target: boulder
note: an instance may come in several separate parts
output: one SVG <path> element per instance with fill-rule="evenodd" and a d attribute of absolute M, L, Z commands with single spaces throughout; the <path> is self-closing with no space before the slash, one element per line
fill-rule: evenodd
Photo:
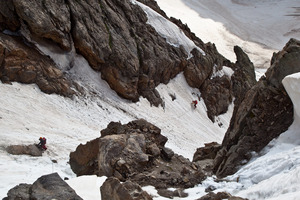
<path fill-rule="evenodd" d="M 6 148 L 6 150 L 7 152 L 14 155 L 25 155 L 38 156 L 42 156 L 43 151 L 39 149 L 36 145 L 11 145 Z"/>
<path fill-rule="evenodd" d="M 81 144 L 76 148 L 75 152 L 71 152 L 70 155 L 70 159 L 69 161 L 72 171 L 79 176 L 82 175 L 93 174 L 97 174 L 98 172 L 98 166 L 97 157 L 99 150 L 99 140 L 98 138 L 86 143 L 85 145 Z"/>
<path fill-rule="evenodd" d="M 146 192 L 142 190 L 140 186 L 135 183 L 128 181 L 121 183 L 120 182 L 117 178 L 111 177 L 106 179 L 106 180 L 103 184 L 100 189 L 101 193 L 101 199 L 118 200 L 152 200 L 152 197 Z"/>
<path fill-rule="evenodd" d="M 212 143 L 207 143 L 203 144 L 206 146 L 199 148 L 197 148 L 196 152 L 194 154 L 193 158 L 193 162 L 196 162 L 201 160 L 210 159 L 214 159 L 216 156 L 217 152 L 221 149 L 221 145 L 215 142 L 210 142 Z"/>
<path fill-rule="evenodd" d="M 25 200 L 30 199 L 30 192 L 31 184 L 19 184 L 8 191 L 7 196 L 7 197 L 3 199 L 6 200 L 14 200 L 18 199 L 23 200 L 23 199 Z"/>
<path fill-rule="evenodd" d="M 121 174 L 123 178 L 127 178 L 131 173 L 136 172 L 140 172 L 144 170 L 145 166 L 150 161 L 149 157 L 146 153 L 146 145 L 145 138 L 143 134 L 123 134 L 119 135 L 112 135 L 106 136 L 100 139 L 99 144 L 98 167 L 99 165 L 99 176 L 112 176 L 116 171 Z"/>
<path fill-rule="evenodd" d="M 270 141 L 279 136 L 282 132 L 286 131 L 293 121 L 293 105 L 281 82 L 286 75 L 300 71 L 300 42 L 292 38 L 281 51 L 275 54 L 272 59 L 272 64 L 266 73 L 266 76 L 261 78 L 246 94 L 244 98 L 233 115 L 228 129 L 223 140 L 221 149 L 218 153 L 214 161 L 214 171 L 218 177 L 223 177 L 235 173 L 241 164 L 245 164 L 252 156 L 252 152 L 260 152 Z"/>
<path fill-rule="evenodd" d="M 64 181 L 63 181 L 57 173 L 47 175 L 43 176 L 38 179 L 32 184 L 21 184 L 9 190 L 8 195 L 5 199 L 7 200 L 24 199 L 47 200 L 59 199 L 72 200 L 82 200 L 70 186 Z"/>
<path fill-rule="evenodd" d="M 161 135 L 160 129 L 152 124 L 142 119 L 139 119 L 124 125 L 118 122 L 110 122 L 106 129 L 101 131 L 101 137 L 78 147 L 75 152 L 71 152 L 70 163 L 72 170 L 77 174 L 82 172 L 87 175 L 94 174 L 101 176 L 115 177 L 122 181 L 129 180 L 143 186 L 148 185 L 152 185 L 158 188 L 165 188 L 172 187 L 185 188 L 192 187 L 196 184 L 199 184 L 205 177 L 204 173 L 191 162 L 187 159 L 174 153 L 171 149 L 164 147 L 167 138 Z M 89 164 L 97 162 L 97 165 Z M 75 169 L 85 169 L 83 170 L 74 170 Z M 96 145 L 97 141 L 99 146 Z"/>

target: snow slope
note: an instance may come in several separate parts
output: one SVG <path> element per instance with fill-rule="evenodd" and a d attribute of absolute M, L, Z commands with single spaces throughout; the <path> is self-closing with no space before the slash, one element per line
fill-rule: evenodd
<path fill-rule="evenodd" d="M 291 37 L 300 38 L 299 8 L 300 4 L 299 0 L 210 0 L 156 0 L 160 7 L 165 11 L 168 16 L 172 16 L 180 19 L 189 26 L 194 33 L 205 42 L 211 42 L 215 44 L 219 52 L 234 63 L 236 59 L 233 50 L 233 46 L 238 45 L 247 53 L 256 67 L 265 68 L 269 67 L 270 59 L 274 51 L 280 50 Z"/>
<path fill-rule="evenodd" d="M 57 172 L 63 177 L 75 177 L 68 164 L 69 153 L 75 150 L 78 145 L 100 136 L 100 130 L 104 129 L 110 121 L 118 121 L 125 123 L 138 118 L 143 118 L 162 129 L 162 134 L 168 137 L 168 141 L 166 145 L 179 154 L 191 159 L 196 149 L 207 142 L 216 141 L 221 142 L 228 125 L 231 113 L 219 117 L 217 121 L 224 124 L 220 128 L 217 123 L 213 123 L 207 118 L 205 105 L 202 99 L 197 109 L 192 109 L 191 101 L 201 94 L 196 90 L 189 87 L 184 78 L 183 74 L 180 74 L 167 85 L 159 85 L 157 88 L 165 102 L 165 108 L 151 107 L 149 102 L 141 97 L 140 102 L 135 104 L 121 98 L 111 90 L 106 82 L 100 79 L 101 75 L 92 70 L 85 59 L 77 55 L 73 55 L 74 66 L 69 73 L 76 80 L 89 92 L 83 97 L 66 98 L 56 95 L 48 95 L 43 93 L 34 85 L 25 85 L 17 83 L 10 85 L 0 84 L 0 93 L 5 95 L 0 96 L 1 105 L 0 110 L 0 171 L 5 172 L 0 174 L 0 179 L 3 184 L 0 185 L 0 198 L 4 197 L 9 189 L 22 182 L 31 183 L 42 175 Z M 42 157 L 18 156 L 9 155 L 5 151 L 5 147 L 12 144 L 31 144 L 37 142 L 40 136 L 47 137 L 48 149 Z M 55 57 L 57 62 L 62 61 L 61 67 L 71 55 L 50 54 Z M 170 94 L 175 95 L 176 99 L 172 101 Z M 229 109 L 232 113 L 233 106 Z M 48 49 L 48 53 L 52 52 Z"/>
<path fill-rule="evenodd" d="M 59 54 L 51 48 L 39 46 L 45 53 L 53 57 L 61 68 L 65 68 L 69 62 L 74 61 L 74 66 L 68 73 L 88 91 L 83 97 L 76 97 L 70 99 L 55 95 L 47 95 L 43 93 L 34 85 L 25 85 L 17 83 L 10 85 L 0 84 L 0 96 L 0 172 L 0 182 L 0 198 L 6 197 L 7 190 L 20 183 L 31 183 L 41 176 L 54 172 L 58 172 L 62 178 L 66 177 L 73 178 L 67 182 L 86 200 L 98 199 L 100 196 L 98 188 L 106 177 L 100 178 L 89 176 L 76 178 L 67 163 L 70 151 L 74 151 L 77 146 L 99 136 L 99 131 L 106 127 L 110 121 L 118 121 L 125 123 L 138 118 L 143 118 L 162 129 L 162 134 L 169 138 L 167 145 L 176 152 L 191 159 L 195 150 L 206 142 L 216 141 L 221 142 L 228 125 L 232 110 L 232 105 L 227 114 L 219 117 L 214 125 L 206 116 L 206 108 L 202 100 L 196 110 L 191 109 L 191 101 L 201 93 L 189 87 L 181 73 L 167 85 L 159 85 L 158 89 L 165 102 L 165 108 L 151 107 L 148 101 L 142 98 L 138 103 L 134 104 L 118 97 L 100 77 L 100 73 L 95 73 L 88 65 L 86 60 L 72 52 L 68 54 Z M 296 143 L 290 141 L 289 137 L 295 136 L 295 130 L 300 130 L 296 123 L 279 139 L 275 141 L 265 150 L 264 157 L 258 157 L 245 166 L 236 175 L 227 178 L 234 181 L 239 176 L 240 182 L 227 182 L 215 183 L 212 176 L 197 187 L 186 190 L 190 195 L 187 199 L 196 199 L 205 194 L 204 189 L 211 184 L 220 190 L 226 190 L 238 195 L 244 196 L 253 199 L 296 199 L 299 194 L 295 188 L 299 188 L 299 149 Z M 247 41 L 239 40 L 230 34 L 220 20 L 213 20 L 206 18 L 201 18 L 199 22 L 206 28 L 211 28 L 206 32 L 202 27 L 197 34 L 203 32 L 205 37 L 200 37 L 201 39 L 216 43 L 219 50 L 223 48 L 226 55 L 234 57 L 228 45 L 239 43 L 247 45 Z M 48 143 L 48 149 L 42 157 L 14 156 L 6 153 L 5 146 L 12 144 L 31 144 L 37 142 L 40 136 L 46 136 Z M 179 0 L 163 0 L 169 3 L 167 9 L 162 8 L 168 13 L 172 11 L 173 6 L 181 6 L 180 9 L 184 11 L 182 15 L 189 13 L 199 15 Z M 253 49 L 263 56 L 264 49 L 257 44 L 251 43 Z M 293 88 L 300 85 L 298 78 L 291 78 L 293 82 Z M 216 75 L 230 75 L 231 71 L 226 70 Z M 147 191 L 155 193 L 154 189 L 148 186 Z M 171 95 L 175 95 L 176 99 L 172 101 Z M 217 122 L 222 122 L 223 126 L 219 127 Z M 158 196 L 154 199 L 165 199 Z M 86 192 L 87 186 L 91 192 Z M 190 22 L 194 21 L 191 15 Z M 214 37 L 218 39 L 214 42 Z M 193 27 L 189 24 L 193 31 Z"/>

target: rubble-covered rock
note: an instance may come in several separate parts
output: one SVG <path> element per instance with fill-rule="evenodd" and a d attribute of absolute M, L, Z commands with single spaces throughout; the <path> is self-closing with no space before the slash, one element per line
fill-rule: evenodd
<path fill-rule="evenodd" d="M 95 174 L 101 176 L 115 177 L 122 181 L 130 180 L 143 186 L 148 185 L 152 185 L 158 188 L 165 188 L 172 187 L 185 188 L 192 187 L 196 184 L 200 183 L 205 177 L 204 173 L 191 162 L 187 159 L 174 153 L 172 150 L 164 146 L 168 139 L 161 135 L 161 130 L 152 124 L 142 119 L 123 124 L 116 122 L 111 122 L 106 129 L 101 131 L 101 137 L 90 142 L 85 145 L 80 145 L 75 152 L 70 153 L 70 165 L 74 172 L 81 175 L 86 174 Z M 94 161 L 99 164 L 93 166 Z M 75 169 L 85 169 L 83 170 L 74 170 Z M 99 145 L 97 148 L 97 140 Z M 74 162 L 75 159 L 79 161 Z"/>

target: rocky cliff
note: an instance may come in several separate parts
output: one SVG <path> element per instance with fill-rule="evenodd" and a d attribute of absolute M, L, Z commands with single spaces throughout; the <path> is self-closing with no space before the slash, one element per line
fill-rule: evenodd
<path fill-rule="evenodd" d="M 252 152 L 259 152 L 273 139 L 277 137 L 282 133 L 287 130 L 293 121 L 293 105 L 282 84 L 282 79 L 286 76 L 293 73 L 300 72 L 300 42 L 292 38 L 281 51 L 273 54 L 271 65 L 264 76 L 246 93 L 245 98 L 241 101 L 240 105 L 236 107 L 228 129 L 223 140 L 221 149 L 218 153 L 214 161 L 214 168 L 215 172 L 219 177 L 223 177 L 235 173 L 241 164 L 245 164 L 252 156 Z"/>
<path fill-rule="evenodd" d="M 224 113 L 234 97 L 238 98 L 243 96 L 244 91 L 243 84 L 243 78 L 235 78 L 214 76 L 214 71 L 219 70 L 226 66 L 236 71 L 240 71 L 254 73 L 252 65 L 242 62 L 252 63 L 243 57 L 247 56 L 240 50 L 236 52 L 239 63 L 232 63 L 217 52 L 215 46 L 210 43 L 205 44 L 191 32 L 189 28 L 174 18 L 168 19 L 175 23 L 204 53 L 200 53 L 196 48 L 192 52 L 188 52 L 181 46 L 177 47 L 167 42 L 166 38 L 162 37 L 148 22 L 148 16 L 140 6 L 129 0 L 122 1 L 112 0 L 98 1 L 94 0 L 84 1 L 44 1 L 32 0 L 28 1 L 0 1 L 0 29 L 4 34 L 0 34 L 0 79 L 4 82 L 18 81 L 24 83 L 36 83 L 45 93 L 56 93 L 69 96 L 76 92 L 76 85 L 64 73 L 71 68 L 73 64 L 71 60 L 67 69 L 61 69 L 49 58 L 36 49 L 35 43 L 44 42 L 51 43 L 59 47 L 60 51 L 66 53 L 75 49 L 77 53 L 83 55 L 94 70 L 101 72 L 101 76 L 120 96 L 135 102 L 142 96 L 146 98 L 154 105 L 162 104 L 162 100 L 155 88 L 160 83 L 167 83 L 179 73 L 183 71 L 189 85 L 198 89 L 203 93 L 202 97 L 207 105 L 209 117 L 214 121 L 214 116 Z M 140 1 L 149 6 L 167 19 L 166 15 L 157 5 L 154 0 Z M 247 76 L 254 79 L 249 82 L 250 86 L 255 80 L 253 76 Z M 233 77 L 239 76 L 237 72 Z M 193 56 L 188 58 L 188 53 Z"/>

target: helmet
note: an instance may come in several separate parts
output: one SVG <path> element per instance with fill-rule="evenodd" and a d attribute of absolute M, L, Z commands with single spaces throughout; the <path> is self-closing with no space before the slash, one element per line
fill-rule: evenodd
<path fill-rule="evenodd" d="M 42 137 L 38 138 L 41 139 L 42 139 Z"/>

